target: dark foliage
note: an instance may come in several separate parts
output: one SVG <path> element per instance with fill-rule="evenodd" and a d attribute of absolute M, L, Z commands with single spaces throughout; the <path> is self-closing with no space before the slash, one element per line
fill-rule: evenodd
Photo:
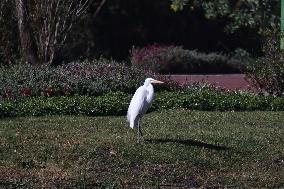
<path fill-rule="evenodd" d="M 179 88 L 178 84 L 166 77 L 136 68 L 127 66 L 125 64 L 101 58 L 97 60 L 80 62 L 75 62 L 55 67 L 48 65 L 36 65 L 22 64 L 13 66 L 8 68 L 4 67 L 0 69 L 0 88 L 2 89 L 0 92 L 0 98 L 5 99 L 13 99 L 34 96 L 44 96 L 48 97 L 53 96 L 71 96 L 78 95 L 97 96 L 108 92 L 121 91 L 128 93 L 133 93 L 141 85 L 142 85 L 146 77 L 152 77 L 166 82 L 166 84 L 157 88 L 157 90 L 171 90 Z"/>
<path fill-rule="evenodd" d="M 240 73 L 243 69 L 244 65 L 246 62 L 240 53 L 235 55 L 236 59 L 219 53 L 201 53 L 195 50 L 194 51 L 186 50 L 179 46 L 169 46 L 151 45 L 140 49 L 134 48 L 130 51 L 130 56 L 132 64 L 136 66 L 144 69 L 148 69 L 155 72 L 165 74 L 205 74 L 228 73 Z M 242 57 L 236 57 L 237 55 Z"/>
<path fill-rule="evenodd" d="M 251 84 L 253 86 L 258 89 L 260 93 L 267 93 L 271 95 L 281 96 L 284 92 L 284 70 L 283 51 L 280 50 L 280 36 L 279 32 L 273 32 L 269 31 L 267 35 L 268 35 L 267 39 L 263 47 L 264 56 L 260 58 L 255 61 L 251 61 L 248 65 L 246 73 L 247 79 Z"/>
<path fill-rule="evenodd" d="M 129 50 L 134 46 L 141 47 L 155 43 L 167 45 L 181 45 L 188 49 L 197 49 L 202 52 L 223 52 L 228 53 L 239 47 L 245 49 L 254 55 L 259 55 L 260 51 L 260 41 L 261 37 L 255 29 L 240 28 L 235 34 L 227 34 L 224 30 L 224 26 L 231 20 L 223 19 L 207 19 L 204 15 L 204 11 L 198 8 L 191 11 L 186 10 L 175 14 L 170 8 L 170 1 L 159 0 L 155 1 L 147 0 L 143 1 L 135 0 L 114 0 L 107 2 L 95 19 L 96 6 L 98 8 L 98 1 L 94 1 L 83 21 L 79 21 L 73 28 L 69 36 L 66 40 L 67 44 L 56 56 L 54 62 L 59 65 L 63 61 L 70 62 L 80 58 L 88 58 L 92 59 L 101 55 L 118 59 L 127 59 L 129 55 Z M 14 62 L 21 57 L 18 35 L 17 21 L 14 16 L 13 1 L 7 1 L 9 7 L 4 9 L 5 17 L 5 23 L 1 21 L 0 35 L 5 34 L 5 41 L 9 43 L 0 51 L 0 64 L 6 64 L 9 62 Z M 6 43 L 0 38 L 2 46 Z M 147 9 L 147 14 L 144 13 Z"/>

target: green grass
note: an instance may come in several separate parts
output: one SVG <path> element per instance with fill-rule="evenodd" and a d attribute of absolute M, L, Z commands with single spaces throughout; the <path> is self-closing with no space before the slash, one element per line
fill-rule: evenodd
<path fill-rule="evenodd" d="M 197 187 L 204 188 L 208 187 L 255 188 L 277 188 L 284 187 L 284 112 L 210 112 L 175 110 L 156 112 L 148 114 L 143 118 L 142 127 L 144 134 L 144 141 L 142 145 L 136 145 L 136 130 L 129 129 L 124 117 L 110 117 L 58 116 L 0 119 L 0 188 L 160 188 L 171 188 L 175 187 L 184 188 Z"/>

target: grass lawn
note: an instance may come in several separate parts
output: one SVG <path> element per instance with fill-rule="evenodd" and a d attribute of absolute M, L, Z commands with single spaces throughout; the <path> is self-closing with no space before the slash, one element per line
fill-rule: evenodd
<path fill-rule="evenodd" d="M 219 188 L 227 187 L 236 188 L 277 188 L 284 187 L 284 112 L 210 112 L 175 110 L 155 112 L 148 114 L 143 118 L 142 127 L 144 135 L 144 142 L 141 146 L 136 144 L 136 131 L 129 128 L 124 117 L 99 117 L 65 116 L 32 117 L 4 119 L 0 119 L 0 188 L 176 188 L 204 188 L 208 187 Z"/>

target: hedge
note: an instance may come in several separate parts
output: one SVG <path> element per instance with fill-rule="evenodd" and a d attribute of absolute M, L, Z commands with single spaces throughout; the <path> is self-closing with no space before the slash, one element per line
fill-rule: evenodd
<path fill-rule="evenodd" d="M 40 116 L 49 115 L 81 115 L 96 116 L 119 115 L 125 115 L 132 95 L 121 92 L 115 92 L 96 97 L 86 96 L 60 97 L 33 97 L 20 100 L 10 101 L 0 101 L 0 117 Z M 253 111 L 257 110 L 274 111 L 284 111 L 284 98 L 278 97 L 274 97 L 256 96 L 251 94 L 235 92 L 228 93 L 206 90 L 204 91 L 191 91 L 169 92 L 161 92 L 156 94 L 156 98 L 152 105 L 150 111 L 165 109 L 181 108 L 193 110 L 218 111 Z"/>
<path fill-rule="evenodd" d="M 133 67 L 126 66 L 123 62 L 118 62 L 101 58 L 90 61 L 86 60 L 82 62 L 73 62 L 55 67 L 50 65 L 39 65 L 19 64 L 8 67 L 0 67 L 0 99 L 17 99 L 29 97 L 35 97 L 44 96 L 46 97 L 84 95 L 89 96 L 97 96 L 116 91 L 122 91 L 128 93 L 133 93 L 140 85 L 144 83 L 145 78 L 152 77 L 165 82 L 165 84 L 160 86 L 158 90 L 172 90 L 180 87 L 178 83 L 171 80 L 167 77 L 147 71 Z"/>
<path fill-rule="evenodd" d="M 162 74 L 200 74 L 233 73 L 238 73 L 242 72 L 245 67 L 246 63 L 246 58 L 242 57 L 242 55 L 236 56 L 241 53 L 244 55 L 246 55 L 244 51 L 238 50 L 235 56 L 230 55 L 226 55 L 218 53 L 205 53 L 199 52 L 195 50 L 187 50 L 180 46 L 170 46 L 150 45 L 143 48 L 133 48 L 130 52 L 130 57 L 131 63 L 135 66 L 139 68 L 148 69 L 155 72 Z"/>

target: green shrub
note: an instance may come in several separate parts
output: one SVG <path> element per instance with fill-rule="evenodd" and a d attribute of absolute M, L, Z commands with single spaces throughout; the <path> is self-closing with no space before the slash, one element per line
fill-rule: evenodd
<path fill-rule="evenodd" d="M 94 116 L 117 115 L 125 115 L 132 95 L 122 92 L 113 92 L 100 96 L 73 96 L 65 97 L 67 96 L 55 97 L 32 97 L 19 100 L 6 100 L 0 102 L 0 117 L 32 116 L 55 115 L 85 115 Z M 199 91 L 184 91 L 172 92 L 168 91 L 158 92 L 150 110 L 151 111 L 163 109 L 167 109 L 182 108 L 191 110 L 214 111 L 252 111 L 256 110 L 277 111 L 284 111 L 284 98 L 278 97 L 272 97 L 258 96 L 246 93 L 236 92 L 224 93 L 224 92 L 208 90 L 201 90 Z"/>
<path fill-rule="evenodd" d="M 246 74 L 247 79 L 253 87 L 257 89 L 261 93 L 267 93 L 271 95 L 280 96 L 284 95 L 284 70 L 283 51 L 281 51 L 279 47 L 280 41 L 279 43 L 280 36 L 277 32 L 273 33 L 269 32 L 267 39 L 263 48 L 264 56 L 260 58 L 255 61 L 251 61 L 251 63 L 247 65 Z"/>
<path fill-rule="evenodd" d="M 157 88 L 157 90 L 172 90 L 178 88 L 178 84 L 171 80 L 163 76 L 132 67 L 127 66 L 122 63 L 104 59 L 99 59 L 99 60 L 80 62 L 74 62 L 56 67 L 54 67 L 47 65 L 36 65 L 36 66 L 25 64 L 16 65 L 8 68 L 0 68 L 0 99 L 14 99 L 33 96 L 71 96 L 78 95 L 97 96 L 105 93 L 117 91 L 123 91 L 129 93 L 133 93 L 144 81 L 148 77 L 153 77 L 167 82 L 166 84 Z"/>
<path fill-rule="evenodd" d="M 179 46 L 166 46 L 152 45 L 140 49 L 134 48 L 130 51 L 130 58 L 133 65 L 159 73 L 166 74 L 179 74 L 200 73 L 204 74 L 213 73 L 239 73 L 244 66 L 242 61 L 243 59 L 240 60 L 216 53 L 200 53 L 195 50 L 191 51 L 190 50 L 186 50 Z"/>
<path fill-rule="evenodd" d="M 174 108 L 182 108 L 194 110 L 213 111 L 243 111 L 266 110 L 274 110 L 277 106 L 277 111 L 284 108 L 279 102 L 273 109 L 271 106 L 272 100 L 274 98 L 270 97 L 258 96 L 247 93 L 239 92 L 231 92 L 225 93 L 220 91 L 204 90 L 199 91 L 185 91 L 176 93 L 170 92 L 164 92 L 159 95 L 156 100 L 153 104 L 155 110 L 159 107 L 167 109 Z M 284 102 L 284 98 L 279 98 L 280 102 Z"/>
<path fill-rule="evenodd" d="M 79 114 L 96 116 L 94 115 L 123 115 L 127 111 L 128 105 L 132 97 L 128 94 L 120 92 L 115 93 L 111 93 L 101 96 L 94 97 L 86 96 L 59 97 L 33 97 L 20 100 L 10 101 L 12 100 L 0 102 L 0 116 L 3 117 L 26 116 L 32 116 L 55 115 L 79 115 Z"/>
<path fill-rule="evenodd" d="M 271 110 L 276 111 L 283 111 L 284 103 L 284 102 L 283 98 L 275 98 L 271 100 Z"/>

